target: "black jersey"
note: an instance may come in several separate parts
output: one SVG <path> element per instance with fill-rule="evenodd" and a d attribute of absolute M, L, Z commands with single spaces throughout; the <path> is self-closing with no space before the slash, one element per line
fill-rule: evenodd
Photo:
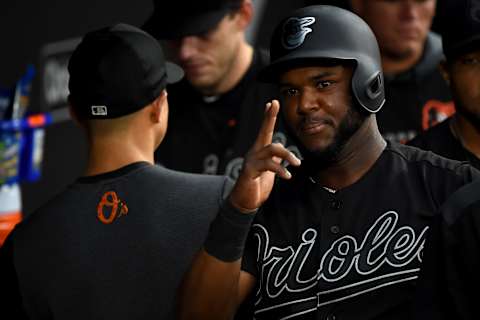
<path fill-rule="evenodd" d="M 278 89 L 273 85 L 257 81 L 257 74 L 268 62 L 268 56 L 262 50 L 255 50 L 252 63 L 246 74 L 238 84 L 230 91 L 218 97 L 204 97 L 198 92 L 185 80 L 168 88 L 170 112 L 167 133 L 160 147 L 156 152 L 156 161 L 172 169 L 189 172 L 209 174 L 224 174 L 233 178 L 237 178 L 243 162 L 243 157 L 253 144 L 261 125 L 264 116 L 265 104 L 276 96 Z M 298 155 L 298 151 L 295 147 L 291 146 L 283 129 L 282 121 L 279 117 L 276 133 L 273 138 L 274 142 L 280 142 Z"/>
<path fill-rule="evenodd" d="M 405 72 L 394 76 L 385 76 L 385 82 L 386 100 L 385 104 L 377 114 L 377 120 L 380 131 L 385 138 L 389 140 L 403 143 L 409 141 L 419 133 L 442 121 L 455 112 L 449 88 L 438 69 L 438 65 L 443 56 L 440 37 L 431 32 L 427 39 L 423 55 L 419 63 Z"/>
<path fill-rule="evenodd" d="M 442 207 L 434 222 L 428 235 L 425 250 L 425 261 L 420 275 L 417 296 L 415 303 L 416 319 L 453 319 L 464 320 L 477 319 L 479 315 L 478 310 L 478 296 L 477 292 L 480 285 L 480 241 L 479 237 L 480 229 L 480 180 L 462 188 L 452 195 Z"/>
<path fill-rule="evenodd" d="M 195 254 L 201 249 L 211 222 L 218 211 L 223 198 L 231 184 L 223 177 L 179 173 L 140 161 L 110 173 L 80 179 L 48 203 L 19 224 L 10 235 L 0 251 L 0 283 L 5 299 L 0 300 L 0 308 L 3 314 L 15 313 L 12 319 L 20 319 L 16 311 L 25 310 L 30 319 L 174 319 L 175 295 L 182 278 Z"/>
<path fill-rule="evenodd" d="M 255 319 L 331 319 L 335 316 L 339 319 L 407 319 L 409 315 L 409 306 L 422 260 L 422 251 L 428 226 L 433 215 L 448 196 L 460 187 L 478 177 L 480 173 L 465 163 L 450 160 L 412 147 L 389 143 L 372 168 L 358 181 L 352 185 L 335 192 L 328 190 L 315 182 L 304 169 L 292 170 L 293 178 L 288 181 L 278 181 L 270 197 L 257 215 L 249 236 L 242 268 L 256 277 L 257 285 L 253 305 Z"/>
<path fill-rule="evenodd" d="M 451 159 L 462 161 L 468 161 L 473 166 L 478 169 L 480 169 L 480 159 L 478 158 L 472 153 L 463 147 L 462 143 L 454 136 L 450 127 L 451 117 L 419 135 L 408 143 L 407 144 L 418 147 L 425 150 L 431 151 L 444 157 Z"/>

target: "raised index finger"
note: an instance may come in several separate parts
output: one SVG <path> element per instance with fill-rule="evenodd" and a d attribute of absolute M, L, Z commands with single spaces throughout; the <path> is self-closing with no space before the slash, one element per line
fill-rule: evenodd
<path fill-rule="evenodd" d="M 276 120 L 279 109 L 279 104 L 278 100 L 273 100 L 269 104 L 268 102 L 263 121 L 253 148 L 257 151 L 267 145 L 271 144 L 273 136 Z"/>

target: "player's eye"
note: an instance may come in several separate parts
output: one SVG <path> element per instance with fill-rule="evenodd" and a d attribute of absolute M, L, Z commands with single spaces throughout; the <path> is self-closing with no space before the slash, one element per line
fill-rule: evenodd
<path fill-rule="evenodd" d="M 469 65 L 476 65 L 480 64 L 480 59 L 472 57 L 468 57 L 461 59 L 462 64 Z"/>
<path fill-rule="evenodd" d="M 292 88 L 285 88 L 281 90 L 281 94 L 285 97 L 293 97 L 298 95 L 299 91 L 299 90 Z"/>
<path fill-rule="evenodd" d="M 316 82 L 316 88 L 322 89 L 327 87 L 331 85 L 333 82 L 331 81 L 323 80 Z"/>

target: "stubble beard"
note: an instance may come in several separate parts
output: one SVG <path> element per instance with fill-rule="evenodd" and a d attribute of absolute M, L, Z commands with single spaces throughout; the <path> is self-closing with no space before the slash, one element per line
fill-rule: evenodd
<path fill-rule="evenodd" d="M 358 110 L 359 106 L 354 106 L 349 108 L 348 112 L 340 124 L 332 142 L 326 147 L 322 149 L 310 150 L 303 145 L 296 136 L 295 139 L 298 147 L 304 159 L 307 166 L 312 166 L 312 169 L 316 170 L 320 170 L 328 168 L 338 162 L 341 153 L 347 143 L 363 124 L 367 117 L 366 113 L 362 112 Z"/>

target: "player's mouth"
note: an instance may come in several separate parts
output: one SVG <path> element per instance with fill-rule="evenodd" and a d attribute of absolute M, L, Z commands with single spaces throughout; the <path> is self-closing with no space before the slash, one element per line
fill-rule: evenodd
<path fill-rule="evenodd" d="M 401 36 L 401 38 L 408 40 L 414 40 L 419 38 L 421 34 L 419 28 L 415 27 L 402 27 L 404 28 L 400 28 L 397 30 L 398 32 Z"/>
<path fill-rule="evenodd" d="M 200 74 L 205 67 L 205 65 L 201 64 L 197 64 L 193 65 L 187 65 L 183 67 L 185 73 L 191 75 L 195 75 Z"/>
<path fill-rule="evenodd" d="M 305 120 L 300 123 L 299 127 L 299 131 L 304 135 L 312 135 L 320 133 L 325 130 L 328 126 L 333 126 L 332 122 L 326 119 L 320 118 L 317 119 L 313 118 L 305 118 Z"/>

